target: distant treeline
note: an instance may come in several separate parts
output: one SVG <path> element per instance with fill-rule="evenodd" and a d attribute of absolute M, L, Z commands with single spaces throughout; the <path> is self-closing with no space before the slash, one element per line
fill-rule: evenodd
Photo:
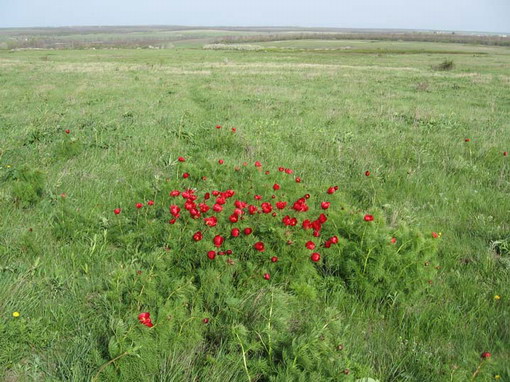
<path fill-rule="evenodd" d="M 186 40 L 195 40 L 197 46 L 211 44 L 234 44 L 292 40 L 316 39 L 321 40 L 376 40 L 409 41 L 439 42 L 510 46 L 510 37 L 498 35 L 488 35 L 460 34 L 444 32 L 418 32 L 391 30 L 316 29 L 270 28 L 220 28 L 175 27 L 169 26 L 161 27 L 155 26 L 121 27 L 73 27 L 51 28 L 22 28 L 0 29 L 0 49 L 66 49 L 119 48 L 170 48 L 174 46 L 174 42 Z M 232 32 L 246 32 L 253 33 L 232 36 Z M 215 31 L 216 35 L 210 35 L 211 30 Z M 218 31 L 226 32 L 218 35 Z"/>
<path fill-rule="evenodd" d="M 476 44 L 487 45 L 510 46 L 510 37 L 494 35 L 466 35 L 453 33 L 424 33 L 420 32 L 408 33 L 372 33 L 363 32 L 359 33 L 281 33 L 245 36 L 229 36 L 216 39 L 212 42 L 218 44 L 266 42 L 288 40 L 304 40 L 308 39 L 327 40 L 376 40 L 399 41 L 434 42 Z"/>
<path fill-rule="evenodd" d="M 174 46 L 169 39 L 149 37 L 135 38 L 130 37 L 114 39 L 81 40 L 77 39 L 53 38 L 48 36 L 42 37 L 34 37 L 29 37 L 12 39 L 2 42 L 0 40 L 0 49 L 90 49 L 95 48 L 99 49 L 116 48 L 168 48 Z"/>

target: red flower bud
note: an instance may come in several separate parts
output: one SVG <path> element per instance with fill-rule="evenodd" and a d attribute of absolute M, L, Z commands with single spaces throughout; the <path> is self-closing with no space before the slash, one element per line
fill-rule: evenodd
<path fill-rule="evenodd" d="M 222 236 L 218 235 L 216 235 L 213 239 L 213 243 L 216 247 L 220 247 L 223 243 L 224 242 L 224 238 Z"/>
<path fill-rule="evenodd" d="M 258 242 L 256 243 L 255 243 L 253 247 L 255 247 L 253 248 L 260 252 L 264 252 L 265 251 L 265 247 L 263 242 Z"/>
<path fill-rule="evenodd" d="M 485 360 L 485 359 L 489 359 L 491 357 L 491 353 L 489 352 L 484 352 L 481 354 L 481 358 Z"/>
<path fill-rule="evenodd" d="M 315 252 L 316 253 L 312 253 L 312 256 L 311 254 L 310 259 L 314 262 L 318 262 L 320 259 L 320 254 Z"/>
<path fill-rule="evenodd" d="M 372 215 L 367 214 L 364 216 L 364 220 L 368 222 L 370 222 L 374 220 L 374 216 Z"/>
<path fill-rule="evenodd" d="M 322 202 L 321 204 L 321 208 L 325 210 L 329 208 L 331 203 L 329 202 Z"/>
<path fill-rule="evenodd" d="M 118 215 L 119 214 L 121 213 L 121 209 L 119 208 L 117 208 L 113 210 L 114 214 Z"/>

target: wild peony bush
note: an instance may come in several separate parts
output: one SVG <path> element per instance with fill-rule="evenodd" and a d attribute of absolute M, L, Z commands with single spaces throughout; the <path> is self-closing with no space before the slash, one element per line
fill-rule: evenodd
<path fill-rule="evenodd" d="M 436 263 L 436 239 L 404 226 L 395 229 L 386 225 L 383 213 L 365 214 L 346 205 L 337 192 L 338 187 L 325 185 L 321 192 L 309 193 L 305 184 L 297 182 L 292 170 L 267 171 L 257 161 L 256 165 L 231 167 L 218 164 L 215 174 L 227 187 L 219 191 L 213 179 L 203 180 L 192 175 L 188 178 L 182 177 L 175 186 L 156 196 L 150 204 L 133 202 L 131 207 L 119 208 L 110 219 L 109 238 L 114 245 L 144 253 L 142 261 L 159 273 L 171 270 L 174 275 L 184 277 L 202 269 L 213 269 L 228 275 L 228 269 L 236 269 L 228 281 L 234 285 L 264 283 L 264 274 L 269 282 L 278 284 L 313 283 L 325 277 L 333 277 L 349 290 L 363 298 L 373 301 L 395 300 L 419 293 L 428 286 L 434 275 Z M 151 260 L 151 252 L 165 247 L 169 255 L 163 260 Z M 182 162 L 182 174 L 191 174 L 189 164 Z"/>

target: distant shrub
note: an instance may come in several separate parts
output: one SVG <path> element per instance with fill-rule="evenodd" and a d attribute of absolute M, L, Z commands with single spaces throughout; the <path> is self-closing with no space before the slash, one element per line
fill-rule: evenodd
<path fill-rule="evenodd" d="M 439 71 L 447 71 L 452 70 L 455 66 L 453 60 L 445 59 L 444 61 L 437 65 L 433 66 L 433 69 Z"/>

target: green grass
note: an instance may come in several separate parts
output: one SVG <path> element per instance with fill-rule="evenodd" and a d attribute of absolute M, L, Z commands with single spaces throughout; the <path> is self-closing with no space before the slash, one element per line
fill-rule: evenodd
<path fill-rule="evenodd" d="M 382 54 L 336 51 L 207 51 L 195 49 L 0 52 L 0 369 L 5 380 L 151 380 L 187 381 L 202 380 L 316 381 L 352 381 L 366 376 L 385 381 L 468 381 L 479 366 L 481 351 L 492 352 L 491 360 L 483 364 L 476 381 L 510 380 L 510 252 L 510 158 L 502 155 L 510 149 L 509 49 L 471 46 L 462 54 Z M 283 183 L 316 196 L 335 183 L 341 187 L 332 207 L 344 206 L 346 215 L 333 215 L 332 220 L 343 234 L 352 226 L 352 251 L 364 251 L 363 230 L 350 220 L 367 212 L 376 215 L 375 237 L 405 230 L 439 245 L 432 284 L 417 294 L 388 303 L 387 299 L 368 299 L 331 268 L 313 267 L 305 261 L 300 269 L 284 263 L 269 283 L 258 276 L 264 271 L 254 259 L 230 269 L 221 262 L 202 261 L 205 245 L 196 250 L 185 235 L 199 222 L 190 223 L 183 237 L 168 224 L 168 191 L 189 184 L 179 176 L 184 169 L 192 174 L 191 183 L 200 191 L 233 187 L 245 193 L 279 180 L 278 165 L 292 168 L 303 183 Z M 133 203 L 154 199 L 164 215 L 137 215 Z M 384 50 L 424 50 L 424 44 L 372 43 Z M 137 313 L 149 310 L 157 325 L 153 330 L 138 324 Z M 408 276 L 389 267 L 385 276 L 397 286 Z M 455 69 L 444 72 L 431 69 L 445 59 L 454 59 Z M 252 167 L 258 159 L 272 172 L 267 178 Z M 341 263 L 345 250 L 331 248 L 330 255 Z M 293 251 L 275 249 L 282 259 L 293 256 Z M 118 207 L 124 208 L 119 220 L 111 211 Z M 429 238 L 432 231 L 443 233 L 439 240 Z M 180 154 L 188 159 L 182 166 L 175 161 Z M 443 49 L 427 43 L 427 50 Z M 215 162 L 225 159 L 224 168 Z"/>

